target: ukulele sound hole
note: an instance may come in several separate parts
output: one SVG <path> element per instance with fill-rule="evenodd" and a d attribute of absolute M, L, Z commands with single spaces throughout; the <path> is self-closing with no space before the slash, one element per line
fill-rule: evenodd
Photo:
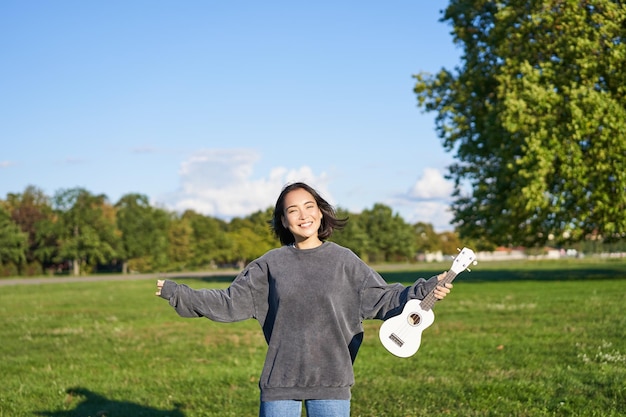
<path fill-rule="evenodd" d="M 416 326 L 420 324 L 421 318 L 417 313 L 411 313 L 408 317 L 408 323 L 413 326 Z"/>

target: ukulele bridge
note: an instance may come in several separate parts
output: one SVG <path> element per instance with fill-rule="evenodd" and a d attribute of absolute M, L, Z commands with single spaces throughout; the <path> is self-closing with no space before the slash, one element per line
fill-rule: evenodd
<path fill-rule="evenodd" d="M 389 335 L 389 339 L 393 341 L 394 343 L 400 347 L 402 347 L 404 343 L 404 341 L 394 333 L 392 333 Z"/>

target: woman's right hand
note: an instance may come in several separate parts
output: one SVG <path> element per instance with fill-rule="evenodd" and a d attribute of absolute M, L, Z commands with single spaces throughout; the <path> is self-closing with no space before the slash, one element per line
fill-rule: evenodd
<path fill-rule="evenodd" d="M 156 296 L 160 296 L 161 295 L 161 291 L 164 284 L 164 280 L 157 280 L 157 290 L 155 294 Z"/>

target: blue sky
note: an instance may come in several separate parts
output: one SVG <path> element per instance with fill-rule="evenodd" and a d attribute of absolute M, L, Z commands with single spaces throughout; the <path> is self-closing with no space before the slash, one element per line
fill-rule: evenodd
<path fill-rule="evenodd" d="M 227 219 L 270 207 L 286 182 L 305 180 L 317 188 L 335 205 L 358 213 L 382 202 L 411 222 L 430 222 L 440 231 L 450 229 L 448 208 L 452 184 L 442 178 L 454 155 L 445 152 L 434 130 L 433 115 L 420 111 L 413 90 L 413 74 L 454 68 L 459 62 L 460 50 L 453 45 L 450 26 L 438 21 L 447 1 L 258 2 L 254 1 L 71 1 L 3 0 L 0 4 L 0 199 L 34 185 L 52 197 L 57 190 L 82 187 L 95 194 L 106 194 L 113 204 L 126 193 L 145 193 L 154 204 L 173 210 L 193 209 L 205 214 Z"/>

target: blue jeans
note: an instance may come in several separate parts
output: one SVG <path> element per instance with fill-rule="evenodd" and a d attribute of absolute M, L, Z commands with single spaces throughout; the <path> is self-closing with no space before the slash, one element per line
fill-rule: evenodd
<path fill-rule="evenodd" d="M 304 400 L 307 417 L 349 417 L 350 413 L 350 400 Z M 279 401 L 267 401 L 261 402 L 259 417 L 301 417 L 302 405 L 302 401 L 298 400 L 283 400 Z"/>

